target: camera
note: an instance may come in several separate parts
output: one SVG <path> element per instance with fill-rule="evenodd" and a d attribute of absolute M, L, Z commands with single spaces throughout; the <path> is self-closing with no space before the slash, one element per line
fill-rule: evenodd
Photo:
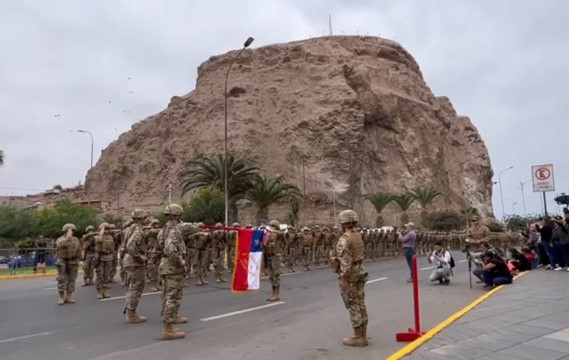
<path fill-rule="evenodd" d="M 564 194 L 566 193 L 560 193 L 562 194 L 554 198 L 554 200 L 557 204 L 569 206 L 569 195 Z M 566 209 L 565 207 L 564 212 L 567 213 L 566 211 L 567 207 Z"/>

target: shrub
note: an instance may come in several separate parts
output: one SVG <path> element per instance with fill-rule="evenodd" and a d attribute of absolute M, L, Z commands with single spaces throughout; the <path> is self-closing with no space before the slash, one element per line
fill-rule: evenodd
<path fill-rule="evenodd" d="M 422 220 L 422 224 L 425 228 L 429 230 L 440 231 L 445 231 L 460 230 L 466 228 L 466 218 L 459 213 L 452 211 L 435 211 L 424 215 Z"/>
<path fill-rule="evenodd" d="M 486 225 L 491 232 L 504 232 L 505 230 L 504 226 L 501 224 L 497 222 L 491 222 Z"/>

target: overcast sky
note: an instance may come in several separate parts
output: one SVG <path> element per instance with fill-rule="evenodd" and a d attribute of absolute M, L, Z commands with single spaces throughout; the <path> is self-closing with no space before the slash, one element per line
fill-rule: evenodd
<path fill-rule="evenodd" d="M 563 110 L 569 102 L 569 1 L 564 1 L 376 0 L 282 0 L 260 1 L 88 0 L 44 1 L 5 0 L 0 2 L 0 147 L 5 153 L 5 166 L 0 169 L 0 195 L 33 193 L 56 185 L 72 186 L 83 180 L 90 163 L 90 137 L 71 130 L 89 129 L 95 137 L 95 163 L 103 149 L 137 121 L 164 109 L 173 95 L 186 94 L 194 88 L 197 66 L 210 56 L 238 48 L 249 35 L 255 38 L 253 47 L 320 36 L 328 33 L 328 14 L 332 14 L 334 34 L 380 35 L 400 42 L 418 61 L 428 84 L 436 95 L 448 95 L 459 113 L 470 117 L 488 146 L 495 174 L 511 165 L 515 168 L 502 174 L 505 213 L 523 213 L 520 181 L 531 180 L 531 164 L 555 163 L 556 191 L 569 191 L 569 153 L 566 149 L 569 135 L 569 121 Z M 531 182 L 525 185 L 527 212 L 542 212 L 538 194 L 532 193 Z M 494 190 L 494 207 L 498 218 L 502 213 L 498 186 Z M 558 211 L 550 192 L 548 206 Z"/>

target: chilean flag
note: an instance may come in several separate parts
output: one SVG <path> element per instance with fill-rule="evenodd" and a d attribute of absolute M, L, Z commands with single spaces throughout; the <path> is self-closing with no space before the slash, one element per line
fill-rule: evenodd
<path fill-rule="evenodd" d="M 238 293 L 260 289 L 260 277 L 261 265 L 263 254 L 262 250 L 265 234 L 265 230 L 242 229 L 238 229 L 236 245 L 236 255 L 235 262 L 232 285 L 232 291 Z"/>

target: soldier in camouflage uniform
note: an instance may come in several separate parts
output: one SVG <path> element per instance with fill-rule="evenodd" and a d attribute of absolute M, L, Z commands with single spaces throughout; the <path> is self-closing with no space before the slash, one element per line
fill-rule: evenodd
<path fill-rule="evenodd" d="M 313 244 L 314 263 L 317 268 L 321 268 L 321 261 L 324 257 L 324 237 L 320 228 L 317 224 L 313 229 L 313 238 L 314 246 Z"/>
<path fill-rule="evenodd" d="M 330 252 L 332 249 L 332 243 L 331 245 L 332 237 L 332 233 L 331 233 L 329 228 L 325 226 L 322 230 L 323 238 L 323 252 L 322 256 L 326 267 L 329 267 Z"/>
<path fill-rule="evenodd" d="M 338 240 L 333 258 L 333 271 L 338 274 L 341 295 L 350 314 L 350 317 L 355 336 L 343 339 L 343 344 L 350 346 L 367 346 L 367 328 L 368 320 L 367 311 L 365 303 L 365 296 L 364 287 L 367 280 L 367 274 L 363 266 L 364 258 L 364 244 L 359 232 L 353 230 L 358 221 L 357 214 L 352 210 L 343 210 L 338 217 L 341 225 L 343 233 Z"/>
<path fill-rule="evenodd" d="M 138 315 L 136 311 L 141 296 L 144 289 L 146 273 L 147 253 L 147 245 L 142 228 L 146 218 L 146 211 L 139 209 L 135 209 L 132 214 L 132 218 L 135 222 L 129 229 L 125 235 L 126 241 L 126 252 L 123 259 L 123 266 L 128 278 L 128 288 L 126 295 L 125 310 L 127 323 L 141 323 L 146 321 L 146 317 Z"/>
<path fill-rule="evenodd" d="M 305 268 L 305 271 L 310 271 L 309 265 L 312 259 L 312 255 L 313 237 L 311 232 L 309 228 L 305 227 L 302 230 L 302 234 L 300 239 L 301 241 L 302 252 L 302 256 Z"/>
<path fill-rule="evenodd" d="M 145 237 L 147 244 L 148 255 L 147 272 L 147 279 L 151 287 L 151 291 L 155 292 L 161 289 L 159 276 L 158 272 L 158 268 L 161 256 L 161 252 L 159 248 L 157 243 L 158 237 L 160 230 L 160 223 L 158 219 L 152 219 L 150 223 L 150 228 L 145 229 L 144 237 Z"/>
<path fill-rule="evenodd" d="M 270 270 L 269 278 L 272 286 L 272 295 L 266 301 L 278 301 L 280 293 L 280 281 L 282 257 L 282 253 L 284 248 L 285 242 L 284 234 L 279 230 L 280 226 L 277 220 L 272 220 L 266 229 L 267 233 L 264 242 L 264 251 L 267 255 L 267 260 Z"/>
<path fill-rule="evenodd" d="M 233 272 L 235 262 L 236 252 L 235 254 L 236 249 L 237 231 L 238 230 L 230 230 L 229 233 L 227 248 L 227 267 L 230 272 Z M 233 228 L 240 228 L 240 224 L 236 222 L 235 221 L 232 225 Z"/>
<path fill-rule="evenodd" d="M 56 249 L 58 256 L 56 265 L 58 274 L 57 277 L 57 285 L 59 297 L 58 304 L 62 305 L 66 303 L 75 305 L 76 301 L 73 295 L 75 288 L 75 284 L 78 272 L 78 267 L 82 252 L 80 240 L 73 235 L 76 230 L 75 224 L 65 224 L 61 231 L 65 234 L 56 240 Z"/>
<path fill-rule="evenodd" d="M 197 286 L 208 285 L 208 283 L 205 279 L 206 275 L 206 269 L 207 265 L 208 250 L 211 237 L 209 232 L 203 231 L 199 231 L 193 235 L 194 237 L 195 250 L 193 262 L 195 274 L 197 275 L 198 279 Z"/>
<path fill-rule="evenodd" d="M 115 251 L 115 242 L 111 232 L 110 225 L 106 223 L 102 223 L 99 227 L 99 233 L 95 240 L 95 247 L 96 255 L 95 257 L 97 265 L 96 272 L 96 278 L 97 298 L 99 299 L 108 298 L 111 296 L 106 293 L 106 288 L 110 279 L 110 275 L 113 261 L 113 255 Z"/>
<path fill-rule="evenodd" d="M 122 279 L 124 275 L 124 271 L 122 267 L 122 263 L 120 260 L 122 260 L 122 255 L 119 260 L 119 250 L 121 248 L 121 244 L 124 240 L 124 236 L 123 236 L 121 231 L 117 229 L 115 224 L 109 224 L 109 228 L 114 239 L 115 243 L 115 250 L 113 254 L 113 257 L 111 271 L 109 275 L 110 277 L 108 283 L 114 283 L 118 265 L 120 264 L 120 269 L 121 267 L 120 274 Z"/>
<path fill-rule="evenodd" d="M 169 217 L 165 226 L 160 232 L 158 236 L 158 245 L 163 251 L 159 269 L 162 283 L 162 301 L 161 318 L 164 325 L 162 339 L 167 340 L 171 340 L 180 339 L 185 337 L 185 333 L 182 331 L 173 327 L 173 324 L 180 324 L 189 322 L 186 317 L 179 316 L 178 312 L 181 305 L 183 295 L 184 279 L 184 274 L 188 272 L 188 265 L 185 260 L 187 252 L 183 238 L 183 234 L 187 227 L 193 227 L 188 223 L 181 223 L 181 216 L 184 210 L 180 205 L 172 204 L 166 207 L 163 213 Z"/>
<path fill-rule="evenodd" d="M 286 262 L 288 269 L 290 273 L 297 272 L 294 268 L 296 258 L 298 242 L 298 237 L 295 228 L 291 225 L 289 225 L 285 234 L 285 252 Z"/>
<path fill-rule="evenodd" d="M 212 239 L 213 259 L 215 275 L 216 279 L 216 283 L 224 283 L 228 281 L 223 278 L 224 262 L 225 252 L 227 245 L 227 238 L 226 240 L 227 233 L 225 230 L 219 229 L 213 230 Z M 220 228 L 224 226 L 220 223 L 217 223 L 215 226 Z"/>
<path fill-rule="evenodd" d="M 85 228 L 86 233 L 81 240 L 83 252 L 83 271 L 84 283 L 82 286 L 94 285 L 93 280 L 94 276 L 95 264 L 95 238 L 97 234 L 93 226 L 90 225 Z"/>
<path fill-rule="evenodd" d="M 362 241 L 364 242 L 365 250 L 365 258 L 368 262 L 372 260 L 372 255 L 373 245 L 371 236 L 369 230 L 366 228 L 364 228 L 361 233 L 362 237 Z"/>

